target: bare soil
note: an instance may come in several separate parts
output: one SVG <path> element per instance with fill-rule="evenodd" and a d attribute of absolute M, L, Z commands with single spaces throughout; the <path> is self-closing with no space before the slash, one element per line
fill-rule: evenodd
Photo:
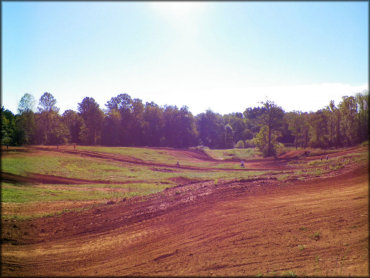
<path fill-rule="evenodd" d="M 175 180 L 179 185 L 153 195 L 120 200 L 108 203 L 95 203 L 93 208 L 76 212 L 71 212 L 60 215 L 20 221 L 2 219 L 2 276 L 84 276 L 91 275 L 106 276 L 188 275 L 203 276 L 220 275 L 224 276 L 249 275 L 286 275 L 293 273 L 298 275 L 333 276 L 369 276 L 368 204 L 368 165 L 347 165 L 335 175 L 298 181 L 280 181 L 270 176 L 240 181 L 198 182 L 186 180 Z M 262 168 L 269 169 L 271 161 L 254 161 Z M 161 165 L 154 165 L 159 169 Z"/>

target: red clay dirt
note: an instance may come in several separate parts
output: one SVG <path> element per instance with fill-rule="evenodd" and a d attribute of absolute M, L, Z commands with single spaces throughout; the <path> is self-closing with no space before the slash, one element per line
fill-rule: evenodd
<path fill-rule="evenodd" d="M 298 275 L 332 276 L 369 275 L 368 266 L 368 165 L 349 168 L 339 176 L 302 181 L 280 182 L 270 178 L 243 181 L 221 182 L 215 185 L 213 181 L 180 185 L 146 197 L 137 197 L 110 204 L 104 204 L 90 210 L 67 213 L 59 216 L 39 218 L 25 221 L 2 220 L 2 275 L 13 276 L 41 276 L 71 275 L 76 276 L 99 275 L 117 276 L 128 275 L 194 275 L 199 276 L 222 275 L 287 275 L 292 272 Z"/>

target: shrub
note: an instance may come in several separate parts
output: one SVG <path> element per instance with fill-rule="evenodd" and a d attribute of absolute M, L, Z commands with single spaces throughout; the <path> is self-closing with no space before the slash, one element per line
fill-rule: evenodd
<path fill-rule="evenodd" d="M 239 140 L 234 147 L 237 148 L 241 149 L 245 148 L 244 141 L 243 140 Z"/>
<path fill-rule="evenodd" d="M 256 147 L 255 143 L 253 139 L 248 139 L 250 140 L 245 140 L 245 142 L 244 147 L 247 148 L 252 148 Z"/>

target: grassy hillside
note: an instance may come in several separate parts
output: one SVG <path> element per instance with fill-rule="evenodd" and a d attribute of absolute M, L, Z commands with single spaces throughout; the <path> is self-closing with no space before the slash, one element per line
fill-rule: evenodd
<path fill-rule="evenodd" d="M 256 178 L 273 178 L 283 182 L 290 179 L 304 179 L 329 174 L 334 171 L 339 171 L 346 166 L 352 163 L 364 163 L 368 158 L 367 147 L 347 151 L 343 150 L 335 157 L 335 151 L 331 152 L 330 161 L 322 160 L 320 156 L 312 156 L 314 152 L 308 157 L 297 159 L 275 160 L 263 160 L 256 149 L 204 150 L 208 157 L 198 151 L 150 148 L 96 147 L 79 146 L 75 152 L 72 146 L 48 147 L 11 148 L 8 152 L 4 151 L 2 157 L 2 172 L 27 177 L 34 179 L 26 184 L 2 181 L 2 202 L 6 212 L 2 217 L 37 217 L 50 214 L 64 212 L 55 204 L 66 201 L 72 209 L 79 209 L 87 202 L 97 204 L 139 196 L 143 196 L 162 191 L 167 188 L 183 184 L 206 181 L 211 181 L 215 183 Z M 48 204 L 43 213 L 30 213 L 26 206 L 28 204 L 33 205 L 42 204 Z M 246 160 L 246 168 L 241 168 L 238 160 Z M 52 183 L 41 180 L 45 176 L 54 179 Z M 177 160 L 181 163 L 181 167 L 176 167 Z M 10 205 L 13 210 L 6 210 Z M 13 209 L 18 206 L 23 209 Z"/>

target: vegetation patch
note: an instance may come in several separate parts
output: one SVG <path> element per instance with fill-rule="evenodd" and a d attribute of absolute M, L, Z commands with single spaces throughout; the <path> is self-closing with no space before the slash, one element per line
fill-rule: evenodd
<path fill-rule="evenodd" d="M 60 201 L 75 200 L 77 201 L 88 200 L 111 199 L 124 197 L 128 195 L 135 195 L 134 192 L 127 193 L 113 192 L 105 192 L 90 190 L 89 191 L 73 190 L 51 189 L 37 188 L 30 186 L 26 187 L 22 186 L 2 185 L 1 196 L 2 202 L 19 203 L 35 202 Z"/>

